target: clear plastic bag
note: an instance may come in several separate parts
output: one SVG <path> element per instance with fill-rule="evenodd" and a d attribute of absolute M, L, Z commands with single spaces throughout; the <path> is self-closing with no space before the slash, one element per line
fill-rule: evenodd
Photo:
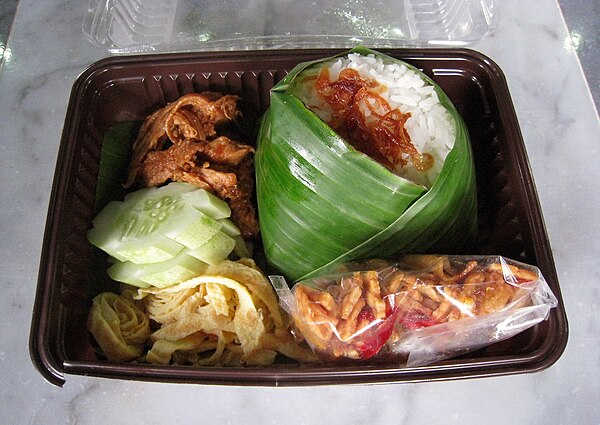
<path fill-rule="evenodd" d="M 538 268 L 498 256 L 448 256 L 414 255 L 404 257 L 397 262 L 374 260 L 346 264 L 338 273 L 298 282 L 291 289 L 281 276 L 270 276 L 271 281 L 279 296 L 280 304 L 293 317 L 296 334 L 307 341 L 316 354 L 327 360 L 356 360 L 381 359 L 405 362 L 408 367 L 422 366 L 467 353 L 513 336 L 546 319 L 550 309 L 557 305 L 557 301 Z"/>

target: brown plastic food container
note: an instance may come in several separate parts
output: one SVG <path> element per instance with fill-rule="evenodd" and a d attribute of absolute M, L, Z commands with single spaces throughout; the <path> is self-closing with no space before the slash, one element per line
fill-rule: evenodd
<path fill-rule="evenodd" d="M 86 327 L 86 317 L 93 296 L 107 288 L 94 287 L 89 279 L 92 248 L 86 239 L 86 232 L 91 226 L 101 146 L 105 131 L 117 122 L 143 119 L 152 112 L 186 93 L 210 90 L 241 95 L 240 107 L 249 121 L 256 121 L 269 105 L 269 91 L 296 63 L 334 55 L 339 50 L 297 50 L 194 53 L 115 57 L 96 62 L 80 76 L 73 87 L 64 127 L 48 214 L 30 337 L 30 351 L 34 363 L 45 378 L 56 385 L 63 385 L 67 374 L 164 382 L 276 386 L 425 381 L 501 375 L 537 371 L 552 365 L 561 355 L 566 345 L 568 328 L 553 259 L 519 127 L 503 73 L 490 59 L 476 52 L 462 49 L 380 49 L 420 68 L 440 85 L 453 101 L 469 128 L 476 162 L 479 210 L 479 238 L 471 254 L 498 254 L 539 267 L 559 301 L 547 320 L 512 338 L 464 356 L 426 367 L 404 368 L 396 365 L 304 366 L 281 364 L 258 368 L 185 367 L 132 364 L 111 364 L 96 358 Z"/>

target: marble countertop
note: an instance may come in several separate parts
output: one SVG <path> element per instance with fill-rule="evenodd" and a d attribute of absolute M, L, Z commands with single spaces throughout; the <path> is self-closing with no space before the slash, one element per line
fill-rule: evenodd
<path fill-rule="evenodd" d="M 1 252 L 0 307 L 5 319 L 0 330 L 0 409 L 3 423 L 25 424 L 166 423 L 240 423 L 251 424 L 282 423 L 399 424 L 441 423 L 452 424 L 543 424 L 598 423 L 600 416 L 600 287 L 597 276 L 600 268 L 600 187 L 600 123 L 556 0 L 497 1 L 498 27 L 491 36 L 471 46 L 494 60 L 505 73 L 527 149 L 552 248 L 569 323 L 569 341 L 563 355 L 552 367 L 537 373 L 444 382 L 368 386 L 364 385 L 298 388 L 257 388 L 145 383 L 70 376 L 62 389 L 48 384 L 35 369 L 29 357 L 28 340 L 43 235 L 56 158 L 71 87 L 79 74 L 90 64 L 108 55 L 106 51 L 89 43 L 82 35 L 81 24 L 88 3 L 74 1 L 48 2 L 21 0 L 0 72 L 0 242 Z"/>

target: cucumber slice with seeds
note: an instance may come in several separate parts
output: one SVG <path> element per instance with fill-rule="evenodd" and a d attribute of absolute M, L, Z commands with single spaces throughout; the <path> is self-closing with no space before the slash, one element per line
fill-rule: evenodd
<path fill-rule="evenodd" d="M 112 280 L 140 287 L 154 286 L 162 288 L 174 285 L 202 274 L 210 264 L 218 264 L 229 256 L 233 250 L 239 251 L 242 241 L 238 227 L 229 219 L 231 211 L 227 203 L 207 191 L 186 183 L 171 183 L 160 188 L 150 187 L 126 195 L 123 202 L 111 201 L 93 220 L 94 227 L 87 234 L 89 241 L 110 255 L 112 262 L 107 271 Z"/>
<path fill-rule="evenodd" d="M 144 237 L 143 242 L 138 239 L 128 239 L 121 242 L 116 250 L 118 256 L 114 256 L 121 261 L 128 261 L 139 264 L 155 263 L 168 260 L 174 257 L 184 249 L 183 245 L 159 233 L 152 233 Z"/>
<path fill-rule="evenodd" d="M 129 261 L 139 264 L 145 264 L 165 261 L 180 253 L 184 247 L 195 249 L 208 241 L 225 225 L 230 232 L 238 228 L 223 222 L 230 214 L 230 209 L 226 202 L 204 190 L 186 183 L 171 183 L 159 188 L 151 187 L 132 192 L 125 197 L 123 202 L 111 202 L 93 219 L 94 228 L 87 233 L 90 242 L 120 261 Z"/>

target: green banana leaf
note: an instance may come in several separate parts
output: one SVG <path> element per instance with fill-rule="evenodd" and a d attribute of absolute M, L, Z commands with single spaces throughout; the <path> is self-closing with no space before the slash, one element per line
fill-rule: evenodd
<path fill-rule="evenodd" d="M 265 255 L 270 264 L 291 280 L 305 279 L 323 273 L 341 263 L 361 258 L 391 256 L 398 253 L 436 252 L 453 252 L 472 240 L 477 229 L 475 171 L 468 133 L 464 123 L 449 99 L 433 81 L 410 65 L 406 64 L 435 88 L 441 103 L 450 113 L 456 125 L 456 141 L 443 166 L 440 174 L 429 190 L 394 174 L 378 163 L 351 146 L 293 95 L 296 77 L 308 67 L 331 58 L 299 64 L 278 84 L 271 90 L 271 106 L 262 119 L 255 158 L 258 210 Z M 365 55 L 374 54 L 389 62 L 402 61 L 359 46 L 339 56 L 354 52 Z"/>
<path fill-rule="evenodd" d="M 103 138 L 96 192 L 95 210 L 98 212 L 109 202 L 115 199 L 115 194 L 119 194 L 123 192 L 122 183 L 126 178 L 130 156 L 131 146 L 139 131 L 142 121 L 128 121 L 118 123 L 108 129 Z"/>

